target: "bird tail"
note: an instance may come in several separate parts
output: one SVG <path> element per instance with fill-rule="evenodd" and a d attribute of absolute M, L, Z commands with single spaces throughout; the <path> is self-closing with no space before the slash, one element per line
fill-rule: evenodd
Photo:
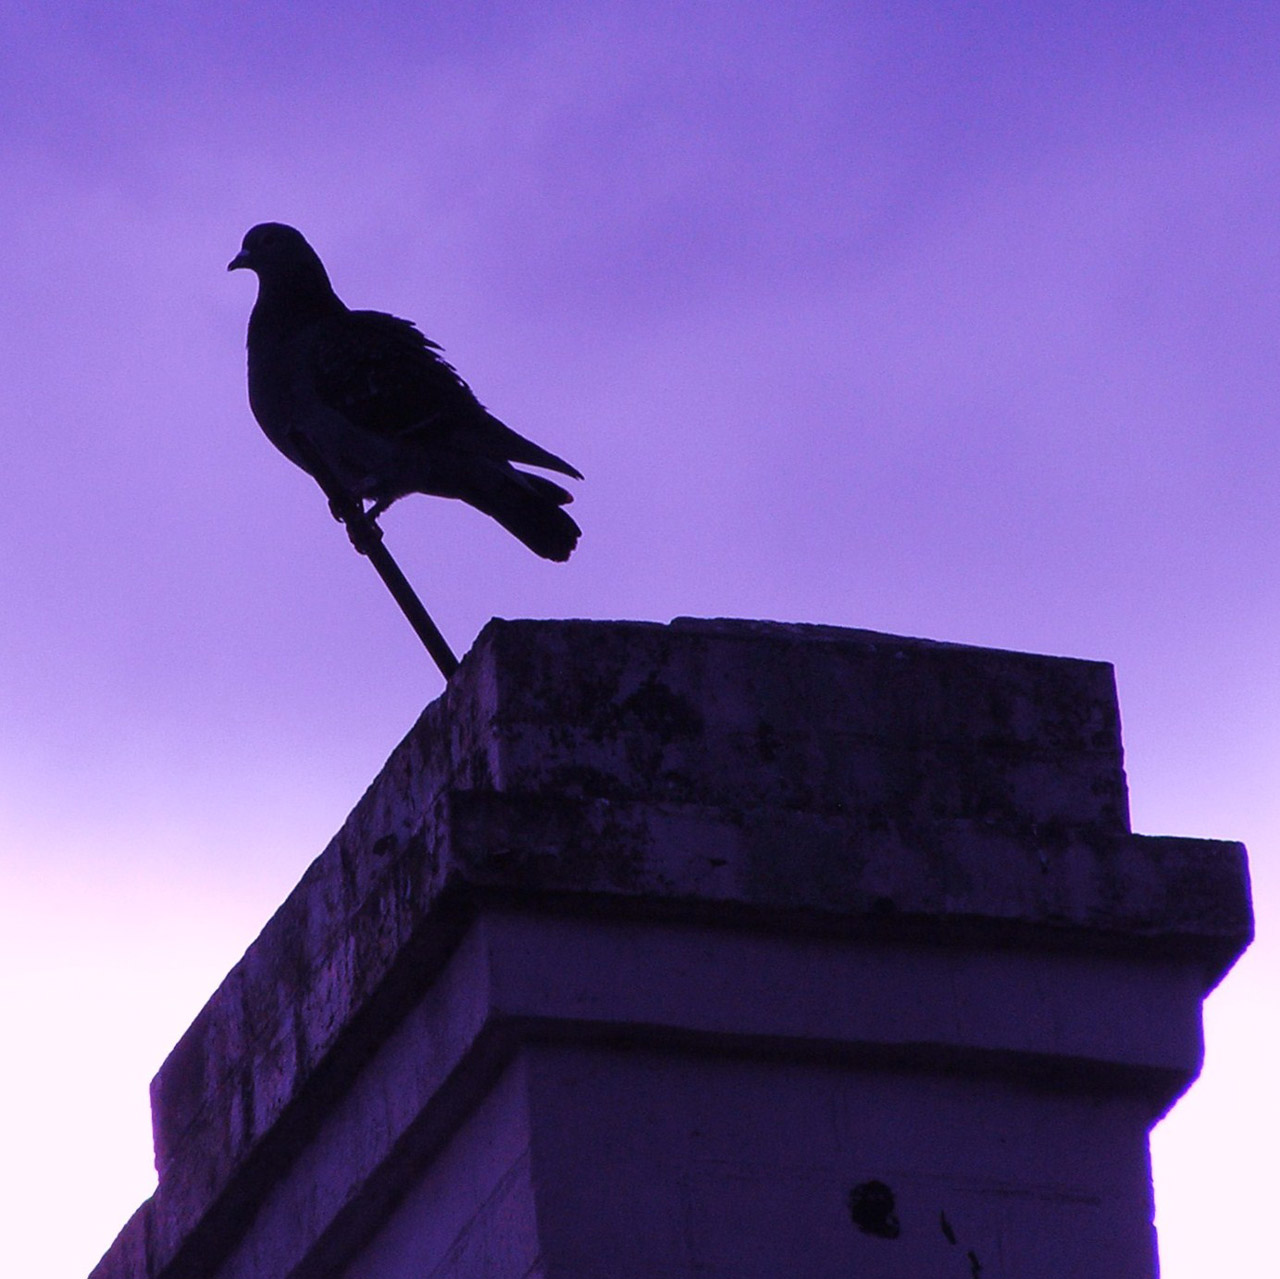
<path fill-rule="evenodd" d="M 505 465 L 481 491 L 468 494 L 465 500 L 495 520 L 536 554 L 548 560 L 562 562 L 568 559 L 580 536 L 580 529 L 574 520 L 561 508 L 572 500 L 572 496 L 559 485 L 543 477 L 526 473 Z"/>

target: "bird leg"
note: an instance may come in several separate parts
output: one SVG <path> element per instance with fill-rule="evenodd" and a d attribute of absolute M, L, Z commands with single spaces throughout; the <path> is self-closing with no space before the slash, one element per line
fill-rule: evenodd
<path fill-rule="evenodd" d="M 305 436 L 295 433 L 292 442 L 307 469 L 319 483 L 328 500 L 330 512 L 344 524 L 354 548 L 368 558 L 437 665 L 447 682 L 458 668 L 458 660 L 385 546 L 376 516 L 385 505 L 376 504 L 366 512 L 362 500 L 347 493 L 337 481 L 319 453 Z"/>
<path fill-rule="evenodd" d="M 289 439 L 307 469 L 317 481 L 325 494 L 333 517 L 344 524 L 353 547 L 362 555 L 369 556 L 382 540 L 383 534 L 376 522 L 376 510 L 366 513 L 362 500 L 349 494 L 339 483 L 309 439 L 296 431 Z"/>

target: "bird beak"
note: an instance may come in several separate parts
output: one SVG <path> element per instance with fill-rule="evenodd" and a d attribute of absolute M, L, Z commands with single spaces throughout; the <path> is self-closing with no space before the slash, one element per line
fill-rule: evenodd
<path fill-rule="evenodd" d="M 228 263 L 227 270 L 229 271 L 241 268 L 248 268 L 250 265 L 248 250 L 243 249 Z"/>

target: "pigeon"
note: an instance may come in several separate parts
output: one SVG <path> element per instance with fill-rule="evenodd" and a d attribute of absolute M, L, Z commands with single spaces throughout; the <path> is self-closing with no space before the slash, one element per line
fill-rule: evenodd
<path fill-rule="evenodd" d="M 417 493 L 459 499 L 487 514 L 539 556 L 565 562 L 581 536 L 579 527 L 563 509 L 572 495 L 550 479 L 518 469 L 514 462 L 581 480 L 580 472 L 561 458 L 522 436 L 489 413 L 434 343 L 410 322 L 382 312 L 350 309 L 336 296 L 319 256 L 299 231 L 281 223 L 262 223 L 249 230 L 227 270 L 246 268 L 258 274 L 258 294 L 248 325 L 248 386 L 251 411 L 271 443 L 321 484 L 336 516 L 353 505 L 370 522 L 402 496 Z"/>

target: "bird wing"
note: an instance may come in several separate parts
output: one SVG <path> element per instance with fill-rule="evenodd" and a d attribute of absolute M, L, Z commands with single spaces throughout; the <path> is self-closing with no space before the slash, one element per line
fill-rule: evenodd
<path fill-rule="evenodd" d="M 367 432 L 388 437 L 424 436 L 423 442 L 446 437 L 458 419 L 484 412 L 468 386 L 438 352 L 439 348 L 409 322 L 380 312 L 354 311 L 330 318 L 316 326 L 310 346 L 315 390 L 321 401 Z"/>
<path fill-rule="evenodd" d="M 510 429 L 487 412 L 435 343 L 408 321 L 377 311 L 350 311 L 318 324 L 311 346 L 315 390 L 321 401 L 367 432 L 424 447 L 443 447 L 541 467 L 581 478 L 574 467 Z"/>

